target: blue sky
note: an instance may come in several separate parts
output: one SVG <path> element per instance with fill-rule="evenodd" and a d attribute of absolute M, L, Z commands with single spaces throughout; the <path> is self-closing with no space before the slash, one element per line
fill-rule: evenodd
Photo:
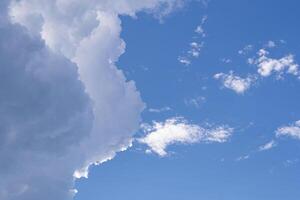
<path fill-rule="evenodd" d="M 276 0 L 255 1 L 147 0 L 86 1 L 74 0 L 39 1 L 29 0 L 3 0 L 0 6 L 0 116 L 0 200 L 97 200 L 101 199 L 110 200 L 153 200 L 254 200 L 298 200 L 300 196 L 300 90 L 299 2 L 295 0 L 280 1 Z"/>

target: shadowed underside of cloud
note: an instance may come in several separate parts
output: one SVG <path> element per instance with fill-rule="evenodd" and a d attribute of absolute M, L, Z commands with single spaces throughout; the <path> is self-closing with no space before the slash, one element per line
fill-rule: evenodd
<path fill-rule="evenodd" d="M 172 118 L 167 120 L 164 122 L 156 122 L 152 125 L 144 125 L 143 127 L 144 131 L 147 135 L 145 137 L 138 139 L 138 142 L 148 145 L 150 149 L 145 152 L 153 152 L 163 157 L 168 155 L 167 151 L 167 147 L 174 144 L 183 144 L 206 143 L 223 143 L 227 141 L 231 136 L 233 132 L 233 128 L 229 128 L 228 126 L 207 127 L 203 127 L 198 125 L 189 123 L 188 121 L 183 118 Z"/>
<path fill-rule="evenodd" d="M 79 0 L 18 0 L 14 1 L 2 0 L 0 4 L 0 55 L 1 63 L 0 86 L 1 90 L 0 103 L 0 200 L 31 200 L 35 199 L 52 200 L 65 200 L 72 199 L 75 193 L 73 189 L 75 178 L 86 177 L 88 168 L 91 164 L 98 164 L 112 158 L 116 153 L 129 147 L 140 121 L 140 113 L 145 108 L 133 81 L 127 81 L 124 75 L 114 64 L 125 50 L 125 42 L 120 38 L 121 26 L 119 15 L 133 15 L 137 12 L 143 10 L 154 12 L 157 16 L 166 14 L 182 4 L 181 0 L 130 0 L 126 1 L 94 0 L 85 1 Z M 6 7 L 10 4 L 9 12 Z"/>
<path fill-rule="evenodd" d="M 7 200 L 19 199 L 24 200 L 41 199 L 67 199 L 71 197 L 69 191 L 73 186 L 73 180 L 72 173 L 83 161 L 77 147 L 84 138 L 88 136 L 92 126 L 93 116 L 90 98 L 85 92 L 83 84 L 79 80 L 76 65 L 64 57 L 50 51 L 40 39 L 31 37 L 24 28 L 14 25 L 0 26 L 0 57 L 1 61 L 0 86 L 1 95 L 0 100 L 0 177 L 0 199 Z"/>

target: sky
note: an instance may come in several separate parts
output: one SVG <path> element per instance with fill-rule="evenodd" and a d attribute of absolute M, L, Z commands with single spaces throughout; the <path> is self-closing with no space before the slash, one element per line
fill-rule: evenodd
<path fill-rule="evenodd" d="M 300 84 L 299 8 L 300 2 L 293 0 L 282 1 L 234 0 L 221 1 L 213 0 L 60 0 L 1 0 L 0 6 L 0 128 L 0 200 L 117 200 L 121 199 L 194 200 L 298 200 L 300 196 Z"/>

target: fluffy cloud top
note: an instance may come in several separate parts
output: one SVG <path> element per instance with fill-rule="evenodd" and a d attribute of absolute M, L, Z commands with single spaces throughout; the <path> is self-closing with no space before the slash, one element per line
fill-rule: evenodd
<path fill-rule="evenodd" d="M 167 120 L 164 122 L 155 122 L 152 126 L 148 125 L 144 127 L 144 131 L 148 134 L 145 137 L 138 139 L 139 142 L 148 145 L 151 151 L 163 157 L 168 155 L 166 148 L 170 145 L 175 144 L 190 144 L 202 142 L 208 143 L 215 142 L 222 143 L 227 141 L 230 137 L 232 135 L 233 129 L 225 126 L 222 126 L 210 128 L 205 128 L 198 125 L 189 123 L 185 119 L 181 118 L 172 118 Z"/>
<path fill-rule="evenodd" d="M 245 91 L 249 89 L 256 79 L 254 76 L 249 76 L 245 78 L 242 78 L 236 75 L 234 75 L 233 71 L 230 71 L 229 74 L 221 73 L 215 74 L 214 77 L 216 79 L 221 80 L 222 83 L 224 87 L 232 90 L 239 94 L 243 94 Z"/>
<path fill-rule="evenodd" d="M 286 136 L 296 139 L 299 139 L 300 141 L 300 120 L 299 120 L 294 123 L 287 126 L 283 126 L 277 129 L 276 131 L 276 135 L 277 137 Z"/>
<path fill-rule="evenodd" d="M 72 199 L 75 193 L 74 186 L 74 177 L 79 178 L 87 175 L 90 164 L 98 164 L 112 158 L 119 151 L 124 150 L 130 146 L 135 132 L 139 128 L 140 115 L 144 105 L 136 88 L 134 82 L 126 80 L 125 76 L 114 64 L 125 50 L 125 42 L 120 38 L 121 26 L 119 15 L 133 15 L 140 10 L 153 11 L 158 15 L 167 13 L 183 3 L 179 0 L 119 0 L 115 1 L 107 0 L 10 0 L 0 0 L 0 66 L 1 70 L 0 79 L 1 96 L 0 101 L 0 200 L 30 200 L 34 199 L 53 200 L 67 200 Z"/>

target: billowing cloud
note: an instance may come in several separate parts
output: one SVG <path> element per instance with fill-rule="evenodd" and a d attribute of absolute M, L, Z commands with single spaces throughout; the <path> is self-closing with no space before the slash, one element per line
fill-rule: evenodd
<path fill-rule="evenodd" d="M 245 78 L 241 78 L 240 76 L 234 75 L 233 71 L 230 71 L 229 74 L 221 73 L 216 74 L 215 73 L 214 78 L 221 81 L 224 87 L 232 90 L 239 94 L 242 94 L 251 87 L 251 85 L 255 82 L 256 78 L 255 76 L 250 76 L 250 75 Z"/>
<path fill-rule="evenodd" d="M 1 114 L 0 133 L 0 200 L 30 200 L 34 199 L 53 200 L 71 200 L 76 192 L 74 188 L 74 179 L 87 175 L 90 164 L 98 164 L 114 157 L 116 152 L 124 150 L 130 146 L 135 132 L 139 128 L 140 115 L 144 105 L 133 81 L 128 81 L 122 72 L 114 64 L 125 50 L 125 42 L 120 38 L 121 26 L 119 15 L 133 15 L 139 11 L 155 12 L 159 15 L 166 14 L 181 4 L 181 0 L 129 0 L 125 1 L 95 0 L 84 1 L 80 0 L 1 0 L 0 5 L 0 32 L 1 86 L 0 108 Z M 10 4 L 9 16 L 7 12 L 7 5 Z"/>
<path fill-rule="evenodd" d="M 285 136 L 300 140 L 300 120 L 296 121 L 296 122 L 286 126 L 283 126 L 277 129 L 276 132 L 276 136 L 279 137 Z"/>
<path fill-rule="evenodd" d="M 7 22 L 0 25 L 0 55 L 1 63 L 0 86 L 1 90 L 0 105 L 0 177 L 0 199 L 7 200 L 55 199 L 69 199 L 73 196 L 70 191 L 73 187 L 73 173 L 83 162 L 82 154 L 78 151 L 78 147 L 83 139 L 88 137 L 91 129 L 93 120 L 92 103 L 85 91 L 84 86 L 78 79 L 77 66 L 63 56 L 54 53 L 47 48 L 41 39 L 31 36 L 24 28 L 17 25 L 11 25 Z"/>
<path fill-rule="evenodd" d="M 149 148 L 147 152 L 151 151 L 163 157 L 168 155 L 167 147 L 174 144 L 191 144 L 203 142 L 206 143 L 213 143 L 211 142 L 223 143 L 227 141 L 233 133 L 233 129 L 226 126 L 210 127 L 206 128 L 198 125 L 189 123 L 188 121 L 182 118 L 171 118 L 163 122 L 156 122 L 152 125 L 145 125 L 144 128 L 146 135 L 145 137 L 138 139 L 139 142 L 148 145 Z"/>

